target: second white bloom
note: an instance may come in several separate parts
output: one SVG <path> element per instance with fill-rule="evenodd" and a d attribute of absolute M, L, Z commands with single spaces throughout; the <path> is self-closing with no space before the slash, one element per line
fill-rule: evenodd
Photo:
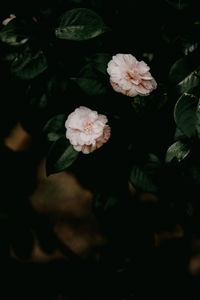
<path fill-rule="evenodd" d="M 158 86 L 155 80 L 152 76 L 149 71 L 150 69 L 148 65 L 143 61 L 138 61 L 133 55 L 129 54 L 118 54 L 113 56 L 111 61 L 108 64 L 107 72 L 110 76 L 110 82 L 112 86 L 115 91 L 126 95 L 132 97 L 139 95 L 146 96 L 150 94 Z"/>
<path fill-rule="evenodd" d="M 85 154 L 90 153 L 97 149 L 107 142 L 110 137 L 110 127 L 106 124 L 108 120 L 106 116 L 98 113 L 84 106 L 80 106 L 79 108 L 75 109 L 75 111 L 71 113 L 68 117 L 66 121 L 65 126 L 67 130 L 66 132 L 66 136 L 70 141 L 76 151 L 81 151 Z"/>

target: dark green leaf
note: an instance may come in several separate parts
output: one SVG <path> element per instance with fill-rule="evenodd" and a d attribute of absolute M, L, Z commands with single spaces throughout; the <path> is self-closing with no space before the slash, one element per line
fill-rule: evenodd
<path fill-rule="evenodd" d="M 176 9 L 180 10 L 187 9 L 185 8 L 189 7 L 190 3 L 190 1 L 186 0 L 166 0 L 167 3 Z"/>
<path fill-rule="evenodd" d="M 196 111 L 196 129 L 198 138 L 200 139 L 200 101 L 199 99 Z"/>
<path fill-rule="evenodd" d="M 189 76 L 194 72 L 200 67 L 200 54 L 199 50 L 197 50 L 193 52 L 175 62 L 171 68 L 169 74 L 169 78 L 170 80 L 173 84 L 177 84 L 184 80 L 185 78 Z"/>
<path fill-rule="evenodd" d="M 178 128 L 176 128 L 175 134 L 174 137 L 175 142 L 176 141 L 186 139 L 185 133 L 184 135 L 183 132 Z"/>
<path fill-rule="evenodd" d="M 66 169 L 73 164 L 78 157 L 79 153 L 80 152 L 77 152 L 69 142 L 66 137 L 61 137 L 61 138 L 55 141 L 50 148 L 47 157 L 46 167 L 47 175 L 60 172 Z"/>
<path fill-rule="evenodd" d="M 103 22 L 103 21 L 99 15 L 98 15 L 93 11 L 86 8 L 76 8 L 66 12 L 60 19 L 59 26 L 55 30 L 56 37 L 61 38 L 59 39 L 76 40 L 87 40 L 96 37 L 105 32 L 109 29 L 108 28 Z"/>
<path fill-rule="evenodd" d="M 174 111 L 174 118 L 176 123 L 178 127 L 186 136 L 190 138 L 195 136 L 196 134 L 196 130 L 197 118 L 196 113 L 198 101 L 198 98 L 193 95 L 184 93 L 181 97 L 180 97 L 175 106 Z"/>
<path fill-rule="evenodd" d="M 107 93 L 107 89 L 104 83 L 104 82 L 99 79 L 93 78 L 87 78 L 82 77 L 78 78 L 70 78 L 74 81 L 75 81 L 78 85 L 87 95 L 92 96 L 102 96 L 106 94 Z"/>
<path fill-rule="evenodd" d="M 20 52 L 19 54 L 14 60 L 11 65 L 11 71 L 17 78 L 24 79 L 32 79 L 36 77 L 47 69 L 48 66 L 46 58 L 42 50 L 38 50 L 35 54 L 28 46 L 24 51 Z"/>
<path fill-rule="evenodd" d="M 54 142 L 60 138 L 65 135 L 66 131 L 65 124 L 66 118 L 65 114 L 60 114 L 51 118 L 46 124 L 43 129 L 44 132 L 47 137 L 47 138 L 50 142 Z"/>
<path fill-rule="evenodd" d="M 143 165 L 133 165 L 130 175 L 130 180 L 133 185 L 135 188 L 145 192 L 149 192 L 156 193 L 158 190 L 158 186 L 156 183 L 156 179 L 158 175 L 158 169 L 159 171 L 161 165 L 159 160 L 157 156 L 151 153 L 150 153 L 147 158 Z"/>
<path fill-rule="evenodd" d="M 0 32 L 0 41 L 8 45 L 13 46 L 19 46 L 23 45 L 28 41 L 30 36 L 30 32 L 28 32 L 28 28 L 24 21 L 21 21 L 16 18 L 16 19 L 11 20 L 5 27 L 4 25 Z"/>
<path fill-rule="evenodd" d="M 95 210 L 108 211 L 115 207 L 119 200 L 116 196 L 112 195 L 106 195 L 99 193 L 95 192 L 97 193 L 94 193 L 93 201 L 93 205 Z"/>
<path fill-rule="evenodd" d="M 133 166 L 130 177 L 130 179 L 134 187 L 139 190 L 146 192 L 150 192 L 155 193 L 157 192 L 157 187 L 153 182 L 150 177 L 151 176 L 148 176 L 143 168 L 137 166 Z"/>
<path fill-rule="evenodd" d="M 69 78 L 72 80 L 88 95 L 91 96 L 102 96 L 108 93 L 108 83 L 106 79 L 101 73 L 94 69 L 94 68 L 91 64 L 87 64 L 82 70 L 79 77 L 77 78 Z"/>
<path fill-rule="evenodd" d="M 197 72 L 193 72 L 184 79 L 178 84 L 176 88 L 178 92 L 178 93 L 183 94 L 183 93 L 192 91 L 192 89 L 196 88 L 194 87 L 200 86 L 200 80 L 199 73 L 200 73 L 199 71 Z"/>
<path fill-rule="evenodd" d="M 167 162 L 165 163 L 170 163 L 171 161 L 175 159 L 179 162 L 180 162 L 185 158 L 187 157 L 191 150 L 188 144 L 181 141 L 178 141 L 171 145 L 167 151 L 165 161 Z"/>
<path fill-rule="evenodd" d="M 111 55 L 107 53 L 96 53 L 96 54 L 89 58 L 87 58 L 87 61 L 93 65 L 98 71 L 104 74 L 107 74 L 107 67 L 108 63 L 111 59 Z"/>

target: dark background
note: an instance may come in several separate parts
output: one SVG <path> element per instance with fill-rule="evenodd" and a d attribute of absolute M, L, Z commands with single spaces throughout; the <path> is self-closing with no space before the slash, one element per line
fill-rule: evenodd
<path fill-rule="evenodd" d="M 106 218 L 111 236 L 110 244 L 102 252 L 102 259 L 99 263 L 88 259 L 84 260 L 65 249 L 57 240 L 47 218 L 36 213 L 27 200 L 36 187 L 36 169 L 46 150 L 46 146 L 40 130 L 52 112 L 38 113 L 37 109 L 28 105 L 24 93 L 24 83 L 12 81 L 6 63 L 2 62 L 0 73 L 1 79 L 0 137 L 1 143 L 0 154 L 1 178 L 1 198 L 0 202 L 1 216 L 0 231 L 1 239 L 0 256 L 2 278 L 1 283 L 0 298 L 5 299 L 112 299 L 144 299 L 148 298 L 159 299 L 200 299 L 199 286 L 199 272 L 192 272 L 188 265 L 193 257 L 199 257 L 199 231 L 198 212 L 196 219 L 187 218 L 183 212 L 185 201 L 189 198 L 199 198 L 199 187 L 177 179 L 179 175 L 178 171 L 167 169 L 162 178 L 163 191 L 157 196 L 137 191 L 128 207 L 119 207 Z M 82 56 L 96 52 L 107 52 L 113 55 L 117 53 L 131 53 L 140 60 L 147 61 L 151 68 L 151 72 L 158 84 L 158 91 L 168 92 L 168 102 L 159 111 L 149 108 L 141 115 L 138 123 L 141 127 L 134 130 L 139 152 L 142 147 L 147 148 L 162 158 L 167 148 L 173 141 L 175 127 L 172 111 L 178 97 L 168 81 L 168 73 L 173 63 L 184 55 L 184 45 L 188 42 L 199 42 L 200 31 L 193 27 L 194 22 L 200 20 L 197 1 L 105 1 L 101 0 L 75 1 L 31 1 L 24 3 L 17 1 L 7 1 L 1 5 L 0 17 L 3 21 L 11 12 L 22 18 L 31 18 L 35 16 L 42 23 L 40 39 L 50 38 L 52 29 L 62 11 L 76 7 L 86 7 L 94 10 L 101 16 L 106 24 L 112 28 L 112 33 L 103 35 L 99 42 L 92 44 L 85 42 L 79 46 L 73 43 L 66 46 L 63 41 L 58 42 L 57 52 L 49 52 L 48 61 L 52 61 L 51 72 L 60 70 L 53 62 L 54 56 L 67 66 L 69 74 L 75 74 L 83 62 Z M 33 245 L 31 231 L 32 227 L 42 234 L 40 240 L 44 251 L 51 254 L 51 248 L 58 248 L 71 259 L 67 263 L 59 259 L 43 264 L 24 262 L 30 255 Z M 33 139 L 32 145 L 28 152 L 15 152 L 5 146 L 4 139 L 18 121 Z M 119 159 L 118 171 L 123 167 L 126 158 Z M 15 254 L 21 261 L 10 255 L 10 244 L 14 248 Z M 111 113 L 113 108 L 112 100 L 106 107 Z M 66 56 L 77 57 L 76 61 L 67 61 Z M 184 230 L 177 234 L 177 223 Z M 35 90 L 39 90 L 40 81 L 35 83 Z M 66 107 L 61 102 L 58 112 Z M 128 178 L 121 173 L 122 183 Z M 75 104 L 67 105 L 69 111 Z M 123 128 L 130 127 L 129 120 Z M 177 7 L 171 6 L 169 2 L 174 2 Z M 79 174 L 85 185 L 83 174 Z M 127 199 L 125 192 L 122 198 Z M 186 3 L 186 9 L 181 7 Z M 117 271 L 122 267 L 123 272 Z M 61 97 L 66 97 L 64 92 Z"/>

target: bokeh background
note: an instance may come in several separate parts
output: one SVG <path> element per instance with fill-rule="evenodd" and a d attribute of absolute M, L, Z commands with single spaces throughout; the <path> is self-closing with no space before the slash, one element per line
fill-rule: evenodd
<path fill-rule="evenodd" d="M 1 22 L 12 13 L 29 24 L 33 33 L 37 33 L 37 43 L 41 43 L 48 57 L 49 73 L 28 81 L 13 77 L 9 67 L 9 62 L 14 54 L 8 46 L 0 41 L 0 91 L 0 156 L 1 178 L 0 219 L 0 231 L 1 245 L 0 249 L 1 281 L 0 298 L 9 300 L 22 299 L 34 300 L 39 299 L 55 300 L 78 299 L 162 299 L 200 299 L 199 287 L 200 279 L 199 164 L 199 143 L 194 144 L 194 154 L 180 166 L 174 165 L 167 166 L 163 163 L 168 147 L 173 143 L 176 126 L 173 114 L 174 106 L 180 94 L 169 78 L 170 69 L 177 60 L 187 56 L 196 51 L 192 64 L 189 60 L 180 73 L 195 63 L 198 71 L 200 63 L 199 47 L 200 37 L 200 18 L 197 1 L 191 0 L 168 1 L 126 0 L 121 1 L 87 0 L 58 0 L 42 1 L 7 1 L 0 5 L 0 18 Z M 151 68 L 151 72 L 158 84 L 157 91 L 144 99 L 130 100 L 126 98 L 102 96 L 94 97 L 97 102 L 91 104 L 93 108 L 107 111 L 108 115 L 124 113 L 123 125 L 116 123 L 117 130 L 113 133 L 115 145 L 91 158 L 86 158 L 68 170 L 47 177 L 45 169 L 47 146 L 42 129 L 51 116 L 64 111 L 68 113 L 81 103 L 89 103 L 88 97 L 75 86 L 68 87 L 66 76 L 75 76 L 84 62 L 84 57 L 97 52 L 109 53 L 111 56 L 117 53 L 131 53 L 139 60 L 144 60 Z M 111 31 L 92 41 L 67 43 L 61 40 L 56 42 L 56 47 L 45 48 L 45 41 L 52 40 L 52 31 L 60 15 L 65 11 L 77 7 L 89 8 L 99 14 Z M 129 188 L 127 188 L 128 179 L 132 163 L 143 163 L 147 153 L 153 153 L 151 163 L 157 165 L 157 156 L 160 162 L 154 180 L 160 187 L 156 190 L 129 182 Z M 122 200 L 119 205 L 113 206 L 114 199 L 110 198 L 111 209 L 103 210 L 104 196 L 97 196 L 95 208 L 93 204 L 94 188 L 95 183 L 104 191 L 115 189 Z M 107 153 L 112 154 L 109 167 L 103 167 L 102 162 Z M 47 84 L 51 84 L 51 96 L 43 97 Z M 192 92 L 199 98 L 199 84 L 195 85 Z M 125 133 L 132 136 L 132 141 L 129 146 L 129 139 L 123 143 Z M 130 108 L 134 109 L 136 119 L 132 120 Z M 130 153 L 126 148 L 133 144 L 134 151 Z M 34 16 L 39 27 L 34 30 Z M 67 100 L 74 94 L 73 100 Z"/>

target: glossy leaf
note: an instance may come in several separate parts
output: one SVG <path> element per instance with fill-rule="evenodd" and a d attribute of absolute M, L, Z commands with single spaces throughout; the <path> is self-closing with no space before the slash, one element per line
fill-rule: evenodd
<path fill-rule="evenodd" d="M 174 63 L 170 70 L 169 74 L 169 78 L 171 82 L 171 83 L 176 84 L 180 83 L 182 81 L 187 77 L 189 76 L 194 72 L 200 67 L 200 54 L 199 50 L 197 50 L 185 56 Z"/>
<path fill-rule="evenodd" d="M 61 137 L 61 138 L 55 141 L 50 148 L 48 153 L 47 156 L 46 169 L 47 175 L 60 172 L 66 169 L 73 164 L 78 157 L 79 153 L 80 152 L 77 152 L 69 142 L 66 137 Z"/>
<path fill-rule="evenodd" d="M 65 124 L 66 118 L 65 114 L 60 114 L 51 118 L 46 124 L 43 129 L 44 132 L 47 138 L 50 142 L 54 142 L 60 138 L 64 136 L 65 136 L 66 131 Z"/>
<path fill-rule="evenodd" d="M 179 99 L 175 106 L 174 111 L 174 118 L 176 123 L 178 127 L 186 136 L 190 138 L 195 136 L 196 134 L 196 128 L 197 120 L 196 113 L 198 101 L 198 98 L 193 95 L 184 93 Z"/>
<path fill-rule="evenodd" d="M 34 53 L 30 47 L 26 47 L 25 51 L 20 52 L 18 56 L 15 58 L 11 64 L 11 71 L 17 78 L 24 79 L 32 79 L 36 77 L 47 69 L 48 65 L 46 58 L 42 50 L 39 50 L 35 52 Z"/>
<path fill-rule="evenodd" d="M 191 150 L 188 144 L 187 144 L 182 141 L 177 141 L 172 145 L 171 145 L 167 151 L 165 160 L 167 164 L 168 163 L 172 162 L 175 158 L 176 161 L 180 162 L 185 158 L 187 157 Z"/>
<path fill-rule="evenodd" d="M 189 75 L 178 84 L 176 88 L 178 92 L 178 93 L 182 94 L 186 92 L 189 92 L 196 87 L 200 85 L 200 79 L 199 72 L 193 72 Z"/>
<path fill-rule="evenodd" d="M 61 39 L 72 40 L 87 40 L 96 37 L 100 35 L 108 30 L 108 28 L 103 22 L 103 21 L 99 15 L 98 15 L 93 11 L 86 8 L 77 8 L 70 10 L 65 13 L 61 16 L 58 28 L 55 29 L 55 36 Z"/>
<path fill-rule="evenodd" d="M 29 40 L 30 36 L 30 32 L 28 32 L 27 24 L 24 23 L 26 22 L 20 21 L 17 18 L 12 20 L 9 23 L 0 30 L 0 41 L 8 45 L 12 46 L 16 46 L 18 47 L 23 45 Z"/>

